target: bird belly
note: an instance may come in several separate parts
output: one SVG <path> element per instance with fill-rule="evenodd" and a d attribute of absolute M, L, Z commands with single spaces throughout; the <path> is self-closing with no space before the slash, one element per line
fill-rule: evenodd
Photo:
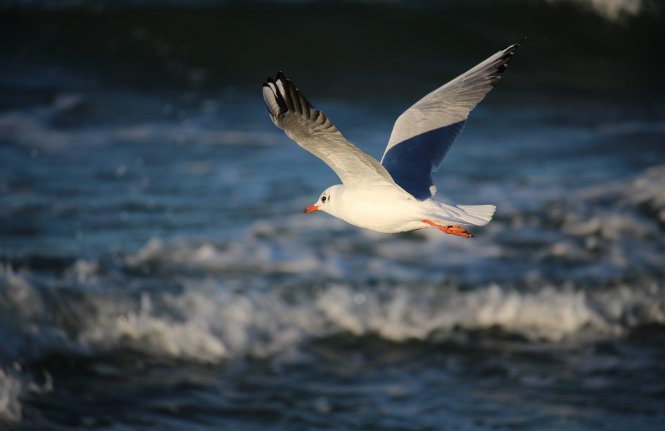
<path fill-rule="evenodd" d="M 370 200 L 364 199 L 362 200 L 356 200 L 348 207 L 349 211 L 339 215 L 343 220 L 355 226 L 383 233 L 393 233 L 409 231 L 428 227 L 422 223 L 422 212 L 418 205 L 418 201 L 405 199 L 391 200 Z"/>

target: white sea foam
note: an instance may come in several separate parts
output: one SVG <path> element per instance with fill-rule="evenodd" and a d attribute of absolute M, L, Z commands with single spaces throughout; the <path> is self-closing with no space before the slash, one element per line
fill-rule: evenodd
<path fill-rule="evenodd" d="M 645 8 L 647 2 L 644 0 L 545 0 L 554 3 L 559 3 L 563 2 L 579 4 L 581 6 L 589 8 L 598 14 L 611 21 L 616 21 L 625 16 L 635 16 L 640 14 Z"/>
<path fill-rule="evenodd" d="M 572 291 L 560 291 L 553 288 L 545 288 L 533 293 L 521 293 L 512 289 L 504 289 L 495 284 L 487 288 L 472 292 L 451 292 L 446 296 L 432 288 L 425 295 L 421 290 L 395 289 L 385 299 L 379 296 L 363 294 L 367 298 L 362 306 L 355 304 L 353 291 L 343 287 L 338 287 L 328 290 L 318 299 L 317 304 L 327 318 L 337 326 L 357 335 L 376 333 L 390 340 L 401 341 L 408 339 L 426 339 L 435 334 L 446 334 L 456 330 L 480 330 L 496 327 L 519 334 L 529 339 L 543 339 L 551 341 L 558 341 L 571 334 L 587 329 L 605 332 L 611 329 L 612 324 L 602 319 L 589 305 L 584 293 Z"/>
<path fill-rule="evenodd" d="M 211 278 L 202 280 L 182 279 L 183 289 L 178 292 L 145 292 L 138 296 L 88 292 L 83 299 L 78 296 L 67 299 L 66 312 L 83 316 L 67 341 L 60 338 L 61 343 L 55 347 L 51 333 L 65 333 L 64 328 L 59 327 L 62 315 L 46 321 L 35 316 L 18 316 L 11 304 L 3 303 L 3 313 L 12 313 L 32 330 L 20 332 L 25 344 L 39 343 L 42 337 L 48 339 L 43 348 L 74 349 L 78 352 L 112 351 L 118 349 L 130 349 L 152 355 L 206 362 L 215 362 L 226 358 L 288 356 L 302 349 L 309 341 L 340 333 L 354 336 L 377 335 L 390 341 L 399 342 L 416 339 L 433 343 L 459 332 L 498 328 L 533 341 L 559 342 L 563 340 L 618 336 L 639 325 L 665 323 L 664 287 L 655 283 L 647 289 L 636 289 L 623 286 L 587 291 L 578 290 L 571 286 L 543 286 L 526 291 L 495 284 L 469 291 L 445 285 L 393 286 L 381 285 L 370 288 L 332 282 L 310 289 L 283 287 L 256 289 Z M 18 289 L 30 289 L 26 283 L 14 283 Z"/>
<path fill-rule="evenodd" d="M 0 367 L 0 424 L 10 422 L 16 422 L 22 420 L 22 408 L 20 398 L 23 388 L 21 380 L 12 373 L 4 370 Z"/>
<path fill-rule="evenodd" d="M 132 349 L 152 354 L 195 359 L 202 361 L 212 361 L 225 357 L 227 352 L 223 341 L 212 332 L 208 320 L 199 316 L 205 312 L 206 297 L 197 298 L 199 307 L 191 309 L 197 314 L 190 316 L 186 321 L 181 321 L 168 314 L 161 315 L 153 311 L 151 297 L 145 294 L 141 298 L 139 305 L 135 310 L 131 308 L 120 314 L 99 315 L 92 327 L 86 328 L 80 333 L 78 340 L 97 349 L 110 350 L 119 347 Z"/>
<path fill-rule="evenodd" d="M 575 336 L 612 337 L 641 324 L 665 324 L 665 303 L 658 299 L 663 287 L 656 287 L 656 294 L 631 293 L 628 288 L 612 289 L 612 293 L 589 294 L 569 288 L 544 287 L 533 292 L 524 292 L 496 285 L 470 292 L 441 289 L 435 286 L 383 288 L 369 291 L 342 284 L 330 284 L 311 294 L 273 291 L 261 292 L 229 292 L 209 281 L 201 284 L 193 283 L 181 294 L 156 298 L 164 305 L 159 309 L 153 308 L 151 299 L 144 295 L 137 310 L 116 316 L 112 315 L 97 319 L 95 326 L 82 332 L 78 340 L 100 348 L 128 347 L 153 354 L 207 361 L 248 355 L 261 357 L 288 354 L 310 339 L 346 332 L 355 336 L 375 334 L 392 341 L 421 340 L 444 338 L 455 331 L 482 330 L 496 327 L 531 340 L 556 342 Z"/>
<path fill-rule="evenodd" d="M 213 244 L 205 242 L 196 242 L 178 241 L 171 243 L 167 243 L 159 239 L 152 239 L 135 255 L 127 257 L 127 263 L 132 266 L 142 266 L 148 264 L 155 264 L 167 269 L 181 270 L 199 270 L 211 272 L 226 272 L 230 273 L 249 272 L 265 274 L 270 273 L 300 274 L 315 273 L 322 275 L 339 275 L 339 269 L 327 259 L 319 259 L 315 256 L 304 253 L 297 253 L 293 248 L 277 241 L 271 243 L 249 234 L 247 238 L 238 240 L 225 244 Z"/>

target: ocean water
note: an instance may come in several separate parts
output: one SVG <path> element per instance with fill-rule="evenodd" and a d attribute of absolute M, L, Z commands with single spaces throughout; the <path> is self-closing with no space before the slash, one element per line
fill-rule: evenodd
<path fill-rule="evenodd" d="M 665 429 L 665 67 L 662 56 L 665 33 L 662 7 L 647 1 L 557 1 L 370 3 L 356 2 L 158 3 L 129 2 L 0 3 L 0 223 L 0 430 L 626 430 Z M 323 163 L 300 149 L 270 123 L 259 90 L 264 78 L 282 68 L 351 141 L 380 158 L 395 117 L 421 96 L 524 35 L 529 36 L 499 84 L 477 108 L 435 177 L 439 199 L 464 204 L 497 204 L 495 219 L 468 240 L 428 230 L 390 236 L 357 229 L 325 214 L 301 214 L 336 177 Z"/>

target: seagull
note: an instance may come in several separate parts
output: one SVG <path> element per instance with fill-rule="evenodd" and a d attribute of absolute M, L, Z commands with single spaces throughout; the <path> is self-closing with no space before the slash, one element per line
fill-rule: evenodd
<path fill-rule="evenodd" d="M 433 227 L 445 233 L 467 238 L 474 236 L 464 227 L 487 225 L 497 208 L 493 205 L 453 205 L 433 199 L 437 188 L 433 185 L 432 172 L 438 169 L 451 146 L 463 127 L 471 111 L 485 96 L 499 80 L 522 40 L 493 55 L 461 75 L 423 97 L 399 116 L 395 123 L 383 156 L 380 162 L 348 141 L 325 115 L 311 105 L 302 93 L 282 71 L 278 72 L 275 78 L 268 78 L 262 88 L 263 97 L 273 123 L 301 147 L 322 160 L 336 173 L 342 183 L 326 188 L 315 204 L 307 206 L 303 213 L 322 211 L 358 227 L 384 233 L 397 233 Z"/>

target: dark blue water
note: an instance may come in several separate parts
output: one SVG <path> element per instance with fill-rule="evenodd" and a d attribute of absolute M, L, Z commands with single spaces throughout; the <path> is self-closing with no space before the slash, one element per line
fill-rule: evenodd
<path fill-rule="evenodd" d="M 662 10 L 649 2 L 625 2 L 620 12 L 599 1 L 595 10 L 581 2 L 364 3 L 331 2 L 226 4 L 199 1 L 194 8 L 174 1 L 164 8 L 146 1 L 39 7 L 30 2 L 7 2 L 0 6 L 0 292 L 0 430 L 265 430 L 322 430 L 657 429 L 665 427 L 665 123 Z M 282 68 L 353 143 L 380 158 L 396 116 L 421 96 L 524 35 L 529 37 L 499 84 L 474 113 L 435 178 L 441 199 L 462 204 L 497 204 L 495 219 L 468 240 L 429 230 L 392 236 L 359 230 L 325 214 L 301 214 L 336 177 L 323 163 L 300 149 L 271 124 L 259 91 L 264 78 Z"/>

